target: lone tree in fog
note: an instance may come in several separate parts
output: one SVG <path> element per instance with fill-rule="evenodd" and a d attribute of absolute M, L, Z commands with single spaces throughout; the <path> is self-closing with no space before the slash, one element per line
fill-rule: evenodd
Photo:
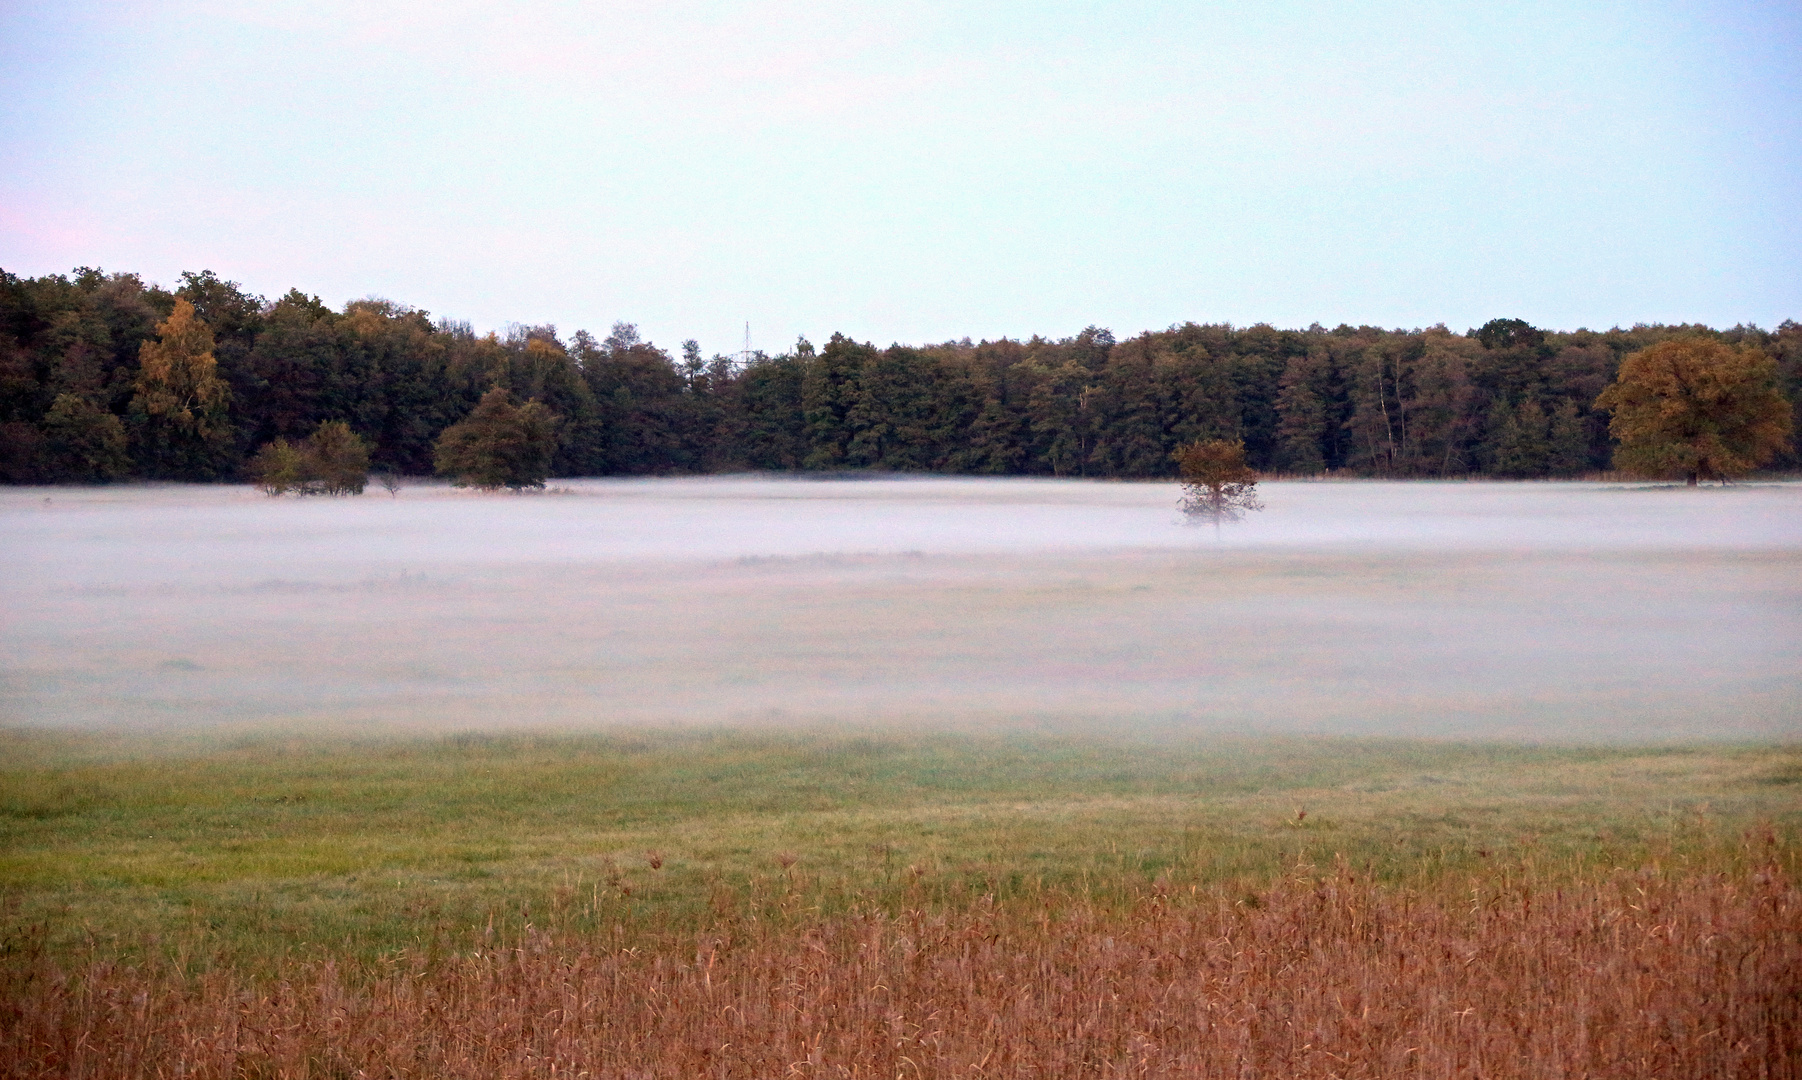
<path fill-rule="evenodd" d="M 488 391 L 467 418 L 446 429 L 435 446 L 434 461 L 438 473 L 452 477 L 455 486 L 471 486 L 485 489 L 543 487 L 557 447 L 556 428 L 558 418 L 544 405 L 534 400 L 519 406 L 512 405 L 507 389 L 497 387 Z"/>
<path fill-rule="evenodd" d="M 1190 518 L 1211 520 L 1218 527 L 1221 521 L 1239 521 L 1247 512 L 1262 509 L 1256 494 L 1257 472 L 1246 465 L 1245 447 L 1242 440 L 1213 439 L 1191 443 L 1180 447 L 1173 456 L 1177 462 L 1184 493 L 1181 508 Z"/>
<path fill-rule="evenodd" d="M 1726 480 L 1742 476 L 1768 460 L 1785 446 L 1791 430 L 1791 409 L 1777 385 L 1775 362 L 1761 350 L 1697 337 L 1669 339 L 1625 358 L 1615 383 L 1603 391 L 1595 405 L 1613 413 L 1608 431 L 1620 444 L 1613 461 L 1622 470 L 1650 477 L 1684 477 L 1691 487 L 1706 479 Z"/>

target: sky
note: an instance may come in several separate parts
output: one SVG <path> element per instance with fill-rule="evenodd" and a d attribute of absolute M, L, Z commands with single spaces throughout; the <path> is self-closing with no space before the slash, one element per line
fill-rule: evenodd
<path fill-rule="evenodd" d="M 1667 322 L 1773 325 L 1802 313 L 1802 8 L 1781 2 L 1332 3 L 784 2 L 297 2 L 0 0 L 0 269 L 28 277 L 92 265 L 173 285 L 182 271 L 209 269 L 271 299 L 294 287 L 334 305 L 374 295 L 495 330 L 514 322 L 596 331 L 627 320 L 664 347 L 695 337 L 709 354 L 753 346 L 773 353 L 838 331 L 875 344 L 1071 334 L 1095 324 L 1125 336 L 1184 322 L 1473 327 L 1499 316 L 1559 329 Z"/>

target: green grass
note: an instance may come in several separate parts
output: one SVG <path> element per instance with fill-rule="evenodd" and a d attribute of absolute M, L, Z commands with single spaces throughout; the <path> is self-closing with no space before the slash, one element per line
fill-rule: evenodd
<path fill-rule="evenodd" d="M 1761 820 L 1774 824 L 1793 871 L 1802 823 L 1802 747 L 1557 748 L 1347 739 L 1143 740 L 1068 737 L 735 732 L 303 739 L 264 735 L 227 743 L 157 741 L 0 730 L 0 886 L 8 950 L 41 946 L 63 955 L 131 956 L 149 948 L 238 964 L 329 952 L 365 959 L 528 922 L 624 936 L 692 927 L 723 905 L 782 913 L 828 911 L 851 904 L 947 904 L 1050 887 L 1119 893 L 1155 879 L 1256 884 L 1305 864 L 1343 859 L 1377 877 L 1397 881 L 1528 860 L 1554 874 L 1665 860 L 1708 870 L 1733 859 L 1737 836 Z"/>

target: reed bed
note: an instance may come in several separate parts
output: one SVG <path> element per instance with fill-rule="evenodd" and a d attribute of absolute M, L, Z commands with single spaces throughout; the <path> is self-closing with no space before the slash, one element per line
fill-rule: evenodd
<path fill-rule="evenodd" d="M 578 936 L 535 929 L 455 955 L 426 949 L 355 967 L 328 960 L 294 962 L 271 979 L 251 979 L 225 966 L 186 976 L 177 968 L 99 962 L 69 971 L 48 956 L 7 964 L 0 1027 L 0 1076 L 92 1078 L 603 1077 L 1480 1077 L 1787 1078 L 1802 1075 L 1802 894 L 1774 860 L 1726 875 L 1641 868 L 1583 881 L 1542 879 L 1518 866 L 1403 888 L 1370 882 L 1342 864 L 1329 872 L 1294 872 L 1259 890 L 1151 882 L 1124 906 L 1051 890 L 1009 900 L 980 897 L 957 909 L 908 908 L 811 918 L 805 910 L 724 913 L 707 929 L 626 947 L 627 929 Z"/>

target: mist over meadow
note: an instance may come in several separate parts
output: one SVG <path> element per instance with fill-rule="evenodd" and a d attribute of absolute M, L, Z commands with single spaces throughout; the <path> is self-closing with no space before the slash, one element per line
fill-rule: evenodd
<path fill-rule="evenodd" d="M 1553 740 L 1740 739 L 1796 736 L 1802 707 L 1802 485 L 1764 484 L 1694 490 L 1634 484 L 1264 483 L 1265 510 L 1219 529 L 1183 523 L 1174 483 L 898 478 L 839 480 L 732 477 L 566 481 L 538 495 L 477 494 L 426 484 L 349 500 L 272 500 L 238 485 L 13 489 L 0 493 L 0 543 L 10 554 L 0 589 L 6 720 L 12 724 L 171 730 L 298 724 L 317 729 L 836 723 L 1099 731 L 1302 732 Z"/>
<path fill-rule="evenodd" d="M 305 1077 L 1078 1076 L 1802 1078 L 1802 138 L 1802 4 L 1432 4 L 746 4 L 50 3 L 0 5 L 0 1018 L 0 1079 Z"/>

